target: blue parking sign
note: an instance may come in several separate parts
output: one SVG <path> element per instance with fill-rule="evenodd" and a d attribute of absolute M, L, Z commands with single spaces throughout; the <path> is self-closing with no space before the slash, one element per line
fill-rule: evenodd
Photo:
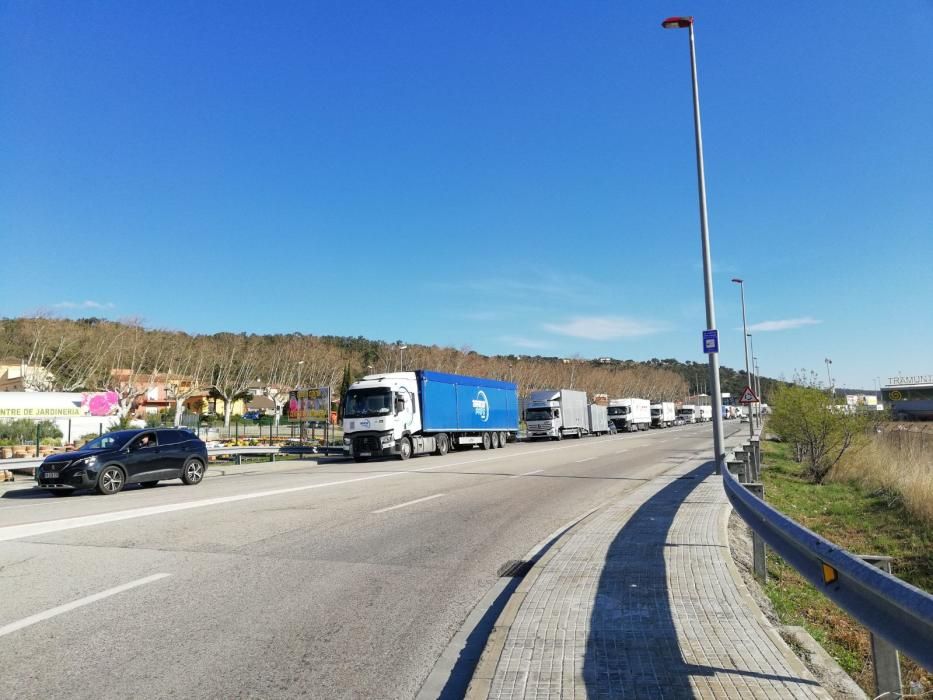
<path fill-rule="evenodd" d="M 714 329 L 712 330 L 707 330 L 703 331 L 703 350 L 705 354 L 717 353 L 719 352 L 718 331 Z"/>

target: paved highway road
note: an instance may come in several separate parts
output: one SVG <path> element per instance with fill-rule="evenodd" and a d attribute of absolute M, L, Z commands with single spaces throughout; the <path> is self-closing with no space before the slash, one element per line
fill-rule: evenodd
<path fill-rule="evenodd" d="M 509 445 L 506 449 L 362 464 L 341 461 L 279 463 L 266 470 L 209 479 L 194 488 L 171 482 L 153 489 L 130 489 L 113 497 L 85 495 L 62 499 L 30 491 L 10 491 L 0 501 L 0 647 L 3 651 L 0 698 L 250 697 L 413 698 L 468 615 L 497 582 L 497 571 L 506 560 L 520 559 L 563 525 L 692 456 L 711 452 L 711 423 L 659 431 L 571 441 Z"/>

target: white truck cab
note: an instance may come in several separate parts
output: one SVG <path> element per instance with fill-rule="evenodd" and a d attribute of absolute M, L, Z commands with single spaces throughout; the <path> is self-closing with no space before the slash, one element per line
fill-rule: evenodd
<path fill-rule="evenodd" d="M 396 452 L 402 436 L 421 431 L 421 413 L 416 408 L 418 389 L 416 375 L 412 372 L 399 372 L 367 376 L 352 384 L 344 398 L 343 419 L 344 434 L 348 440 L 353 436 L 367 438 L 367 444 L 358 452 L 359 456 L 367 457 Z"/>

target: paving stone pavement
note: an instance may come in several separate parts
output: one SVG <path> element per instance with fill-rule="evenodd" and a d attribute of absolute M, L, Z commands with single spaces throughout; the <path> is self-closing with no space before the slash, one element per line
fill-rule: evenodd
<path fill-rule="evenodd" d="M 472 684 L 469 697 L 549 699 L 618 698 L 829 698 L 756 607 L 732 562 L 726 526 L 731 508 L 711 464 L 698 460 L 686 463 L 591 516 L 572 531 L 533 569 L 502 616 L 515 617 L 497 641 L 493 636 Z M 502 646 L 497 661 L 490 657 Z"/>

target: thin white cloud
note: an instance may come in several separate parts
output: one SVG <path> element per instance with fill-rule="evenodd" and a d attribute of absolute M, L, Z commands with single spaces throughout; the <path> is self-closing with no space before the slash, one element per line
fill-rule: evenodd
<path fill-rule="evenodd" d="M 99 310 L 112 309 L 116 306 L 111 302 L 101 302 L 90 300 L 86 300 L 81 302 L 68 301 L 64 301 L 53 305 L 54 308 L 71 309 L 94 309 Z"/>
<path fill-rule="evenodd" d="M 823 321 L 808 317 L 801 318 L 765 321 L 748 326 L 748 331 L 764 332 L 788 330 L 808 326 L 821 324 Z"/>
<path fill-rule="evenodd" d="M 509 344 L 510 346 L 528 349 L 543 349 L 551 346 L 549 342 L 520 336 L 513 336 L 509 335 L 500 337 L 500 341 Z"/>
<path fill-rule="evenodd" d="M 590 340 L 609 340 L 621 338 L 638 337 L 654 334 L 665 330 L 666 326 L 660 322 L 644 321 L 620 316 L 590 317 L 575 317 L 564 323 L 553 323 L 543 324 L 543 328 L 552 333 Z"/>

